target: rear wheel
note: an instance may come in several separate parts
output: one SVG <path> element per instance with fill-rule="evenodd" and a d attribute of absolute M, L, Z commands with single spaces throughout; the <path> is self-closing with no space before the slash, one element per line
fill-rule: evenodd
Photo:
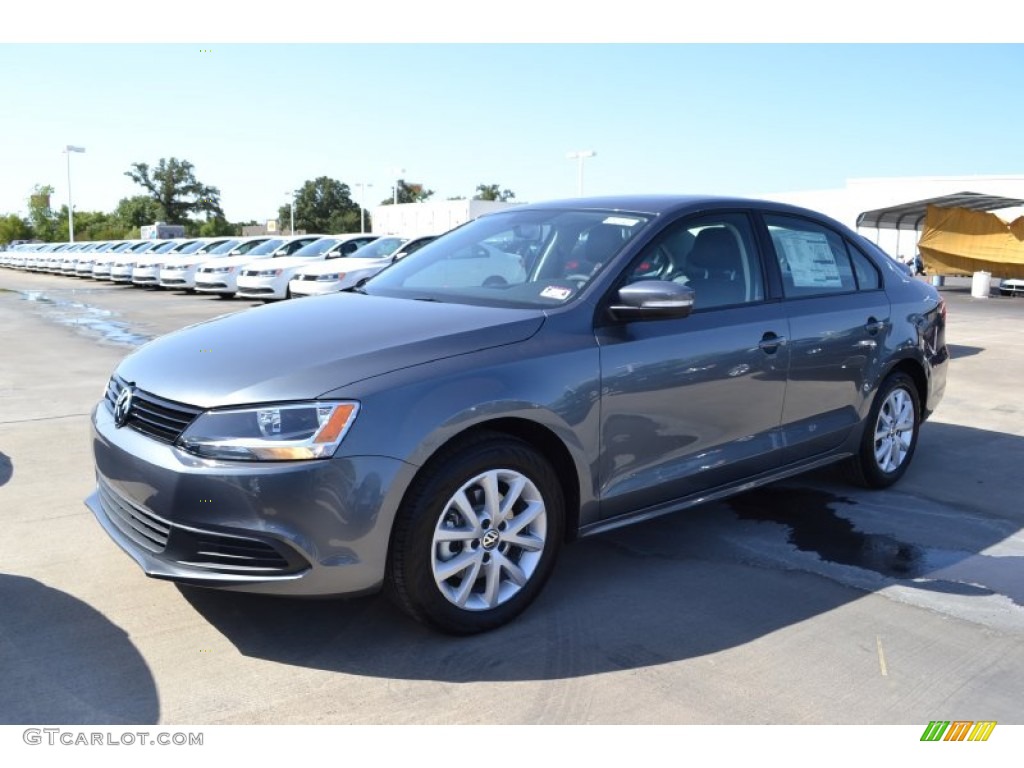
<path fill-rule="evenodd" d="M 429 463 L 416 479 L 396 520 L 389 559 L 388 588 L 393 599 L 412 617 L 448 633 L 471 634 L 495 628 L 513 619 L 536 598 L 552 570 L 563 535 L 564 505 L 562 491 L 551 464 L 526 442 L 496 434 L 485 434 L 455 446 Z"/>
<path fill-rule="evenodd" d="M 868 417 L 858 453 L 845 463 L 846 477 L 857 484 L 871 488 L 882 488 L 889 487 L 900 479 L 906 471 L 913 457 L 919 434 L 921 409 L 916 385 L 907 373 L 895 372 L 887 377 L 878 391 Z"/>

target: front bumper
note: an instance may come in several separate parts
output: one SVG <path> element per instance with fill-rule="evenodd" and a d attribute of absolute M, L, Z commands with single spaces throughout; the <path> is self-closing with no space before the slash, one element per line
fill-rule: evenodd
<path fill-rule="evenodd" d="M 305 280 L 292 280 L 289 285 L 292 295 L 297 296 L 302 296 L 321 295 L 339 292 L 342 288 L 342 280 L 325 281 Z"/>
<path fill-rule="evenodd" d="M 100 403 L 93 412 L 93 444 L 98 486 L 85 502 L 107 533 L 149 576 L 202 586 L 282 595 L 336 595 L 365 593 L 379 588 L 384 577 L 390 531 L 399 500 L 414 471 L 408 464 L 388 457 L 349 457 L 297 462 L 234 462 L 203 460 L 128 428 L 116 428 L 107 405 Z"/>
<path fill-rule="evenodd" d="M 241 298 L 268 299 L 285 299 L 289 281 L 280 277 L 259 277 L 242 275 L 238 278 L 236 295 Z"/>
<path fill-rule="evenodd" d="M 228 294 L 232 294 L 236 293 L 237 287 L 237 277 L 226 273 L 200 273 L 196 275 L 195 286 L 195 290 L 200 293 Z"/>

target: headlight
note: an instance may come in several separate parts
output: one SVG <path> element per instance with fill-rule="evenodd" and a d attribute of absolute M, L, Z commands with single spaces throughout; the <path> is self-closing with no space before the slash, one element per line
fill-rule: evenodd
<path fill-rule="evenodd" d="M 283 271 L 283 269 L 269 269 L 267 270 L 263 270 L 258 272 L 256 276 L 261 277 L 275 277 L 280 275 Z"/>
<path fill-rule="evenodd" d="M 265 461 L 330 458 L 354 421 L 360 407 L 354 402 L 310 402 L 298 404 L 278 405 L 209 411 L 199 416 L 178 440 L 178 445 L 186 451 L 206 458 Z"/>
<path fill-rule="evenodd" d="M 320 275 L 316 278 L 318 282 L 319 281 L 335 281 L 343 278 L 346 275 L 343 273 L 335 273 L 331 274 Z"/>
<path fill-rule="evenodd" d="M 206 271 L 214 273 L 229 273 L 235 270 L 235 266 L 219 266 L 217 267 L 210 268 Z"/>

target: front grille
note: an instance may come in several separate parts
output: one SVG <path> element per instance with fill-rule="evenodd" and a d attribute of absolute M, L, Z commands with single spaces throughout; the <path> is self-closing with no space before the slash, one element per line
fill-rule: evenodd
<path fill-rule="evenodd" d="M 304 281 L 313 281 L 317 280 L 318 275 L 300 275 L 298 279 Z"/>
<path fill-rule="evenodd" d="M 160 553 L 166 548 L 171 528 L 171 524 L 123 498 L 101 480 L 98 484 L 99 498 L 105 513 L 110 520 L 123 534 L 137 545 L 153 553 Z"/>
<path fill-rule="evenodd" d="M 187 555 L 188 559 L 179 561 L 186 565 L 222 571 L 239 572 L 277 572 L 291 570 L 288 560 L 268 544 L 252 539 L 222 535 L 210 532 L 194 533 L 193 546 L 195 551 Z"/>
<path fill-rule="evenodd" d="M 280 551 L 270 544 L 256 539 L 177 525 L 122 497 L 101 477 L 98 482 L 99 498 L 104 514 L 119 531 L 136 545 L 171 562 L 220 573 L 245 574 L 289 575 L 308 568 L 308 562 L 289 548 Z"/>
<path fill-rule="evenodd" d="M 251 277 L 256 276 L 259 274 L 259 270 L 246 270 L 242 272 L 243 277 L 244 276 Z"/>
<path fill-rule="evenodd" d="M 164 399 L 143 390 L 134 389 L 127 419 L 124 425 L 161 442 L 173 444 L 193 420 L 202 412 L 201 408 Z M 109 381 L 105 399 L 112 413 L 118 396 L 127 383 L 115 376 Z"/>

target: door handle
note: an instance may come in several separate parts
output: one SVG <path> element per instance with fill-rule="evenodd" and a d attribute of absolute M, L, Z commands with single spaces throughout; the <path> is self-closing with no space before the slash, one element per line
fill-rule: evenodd
<path fill-rule="evenodd" d="M 787 343 L 787 339 L 772 332 L 766 332 L 763 336 L 758 345 L 760 349 L 768 354 L 772 354 L 776 352 L 779 347 L 783 346 Z"/>
<path fill-rule="evenodd" d="M 886 328 L 889 323 L 885 320 L 879 320 L 872 316 L 868 320 L 864 327 L 868 334 L 873 335 Z"/>

